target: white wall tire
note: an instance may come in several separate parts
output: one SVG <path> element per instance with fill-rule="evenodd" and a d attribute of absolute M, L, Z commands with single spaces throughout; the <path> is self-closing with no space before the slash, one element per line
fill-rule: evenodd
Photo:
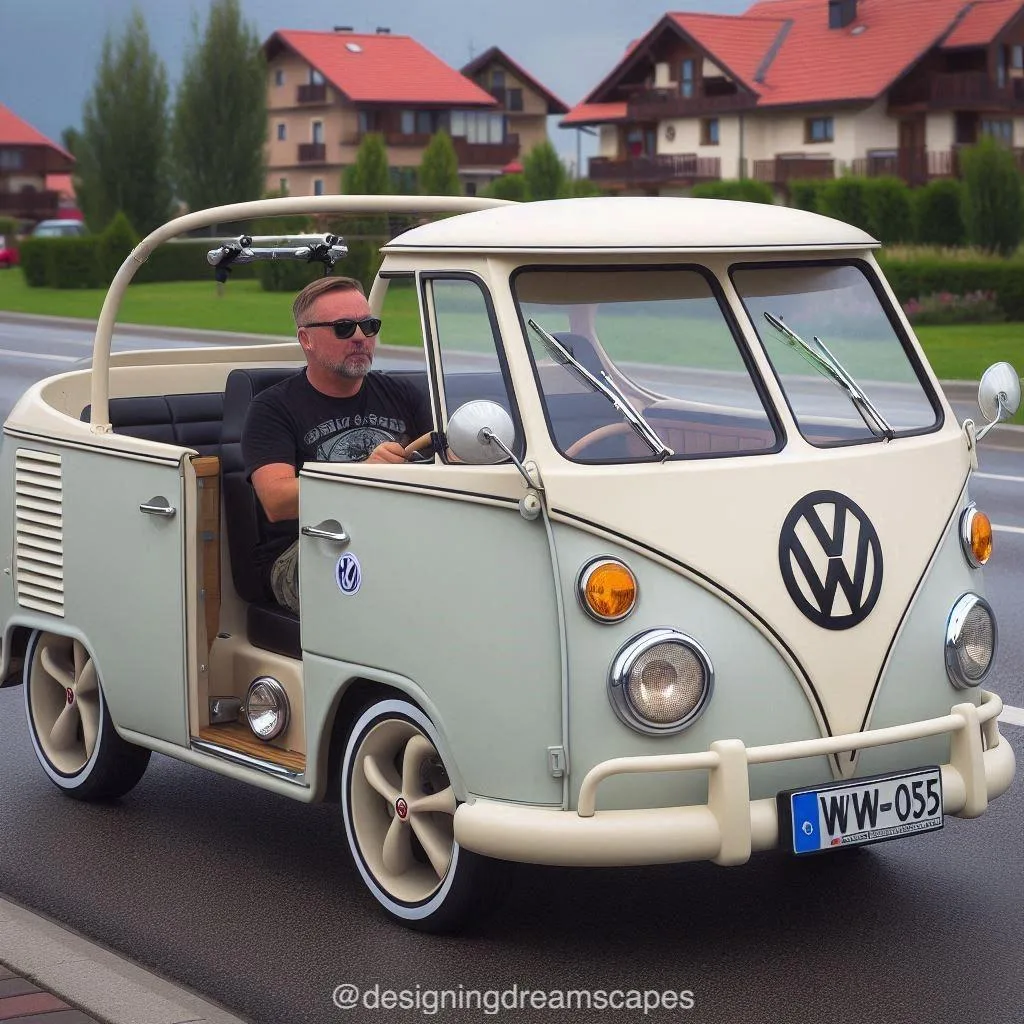
<path fill-rule="evenodd" d="M 490 861 L 460 848 L 454 838 L 454 815 L 457 802 L 439 751 L 439 739 L 431 722 L 419 708 L 400 697 L 375 700 L 355 720 L 345 745 L 340 772 L 342 814 L 350 853 L 364 883 L 390 918 L 414 929 L 437 932 L 455 931 L 476 912 Z"/>
<path fill-rule="evenodd" d="M 23 673 L 25 704 L 30 737 L 36 757 L 47 776 L 66 794 L 80 800 L 112 799 L 124 795 L 140 780 L 148 764 L 151 751 L 126 742 L 116 733 L 109 715 L 94 662 L 89 651 L 80 641 L 56 634 L 37 631 L 30 638 L 26 652 Z"/>

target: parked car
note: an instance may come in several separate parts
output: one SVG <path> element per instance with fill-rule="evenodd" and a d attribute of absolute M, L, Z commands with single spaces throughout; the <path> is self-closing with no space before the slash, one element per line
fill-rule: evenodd
<path fill-rule="evenodd" d="M 430 396 L 439 455 L 418 464 L 307 463 L 300 473 L 301 620 L 271 602 L 249 556 L 267 525 L 241 466 L 239 435 L 251 397 L 303 365 L 298 343 L 110 354 L 112 323 L 139 259 L 127 260 L 111 286 L 98 326 L 92 365 L 32 385 L 7 418 L 0 456 L 0 538 L 12 538 L 0 580 L 0 679 L 23 684 L 29 733 L 42 770 L 65 794 L 85 800 L 122 795 L 140 779 L 153 750 L 301 801 L 338 800 L 348 848 L 366 888 L 393 919 L 420 929 L 451 929 L 494 891 L 482 878 L 497 861 L 623 866 L 704 860 L 732 866 L 780 846 L 798 858 L 889 839 L 920 841 L 950 816 L 975 818 L 1012 783 L 1015 753 L 997 729 L 1001 699 L 986 689 L 998 631 L 981 572 L 992 551 L 991 524 L 970 496 L 979 439 L 1020 402 L 1017 373 L 999 363 L 980 382 L 985 427 L 957 421 L 861 230 L 813 214 L 774 206 L 676 198 L 601 198 L 515 205 L 481 199 L 323 197 L 271 200 L 187 215 L 148 236 L 135 257 L 189 228 L 288 214 L 462 213 L 408 230 L 389 243 L 369 301 L 376 317 L 396 282 L 413 289 L 422 315 L 425 370 L 406 375 Z M 336 238 L 272 243 L 243 238 L 210 252 L 217 263 L 341 253 Z"/>
<path fill-rule="evenodd" d="M 4 235 L 0 235 L 0 269 L 9 269 L 19 263 L 19 252 L 15 244 L 15 239 Z"/>
<path fill-rule="evenodd" d="M 81 220 L 69 219 L 53 219 L 42 221 L 36 225 L 32 232 L 32 238 L 68 237 L 85 236 L 88 232 L 86 226 Z"/>

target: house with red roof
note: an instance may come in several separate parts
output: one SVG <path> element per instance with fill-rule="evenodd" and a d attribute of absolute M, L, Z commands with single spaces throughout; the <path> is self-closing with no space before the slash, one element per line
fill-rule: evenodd
<path fill-rule="evenodd" d="M 60 193 L 47 187 L 47 174 L 69 174 L 74 164 L 74 158 L 5 106 L 0 103 L 0 216 L 35 222 L 58 216 Z"/>
<path fill-rule="evenodd" d="M 526 125 L 527 141 L 535 136 L 533 91 L 543 96 L 543 103 L 568 109 L 506 58 L 492 57 L 484 86 L 447 64 L 411 37 L 379 29 L 376 34 L 359 34 L 345 28 L 332 32 L 276 31 L 263 46 L 268 65 L 268 116 L 267 185 L 270 190 L 285 190 L 294 195 L 338 192 L 343 169 L 354 163 L 361 139 L 370 131 L 383 134 L 397 186 L 411 188 L 425 148 L 437 130 L 446 130 L 452 137 L 465 190 L 472 195 L 524 152 L 517 126 Z M 527 82 L 531 91 L 528 110 L 510 110 L 511 95 L 496 97 L 493 68 L 503 59 L 509 70 L 509 89 L 520 89 L 522 103 L 527 104 Z"/>
<path fill-rule="evenodd" d="M 590 177 L 611 190 L 657 193 L 684 190 L 701 181 L 752 177 L 783 190 L 792 179 L 830 177 L 849 172 L 868 175 L 897 174 L 912 184 L 958 173 L 957 149 L 990 134 L 1010 147 L 1024 147 L 1024 0 L 759 0 L 742 15 L 668 13 L 641 39 L 636 41 L 607 76 L 560 122 L 564 127 L 595 126 L 600 131 L 600 155 L 590 161 Z"/>

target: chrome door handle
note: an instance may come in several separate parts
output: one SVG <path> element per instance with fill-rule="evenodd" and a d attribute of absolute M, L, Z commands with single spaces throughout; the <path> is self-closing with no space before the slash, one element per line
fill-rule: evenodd
<path fill-rule="evenodd" d="M 334 520 L 325 520 L 315 527 L 301 526 L 301 533 L 306 536 L 328 540 L 340 544 L 345 544 L 349 542 L 350 538 L 342 525 Z"/>
<path fill-rule="evenodd" d="M 170 518 L 175 516 L 176 510 L 164 496 L 155 496 L 146 503 L 140 504 L 139 508 L 141 512 L 148 514 L 166 517 Z"/>

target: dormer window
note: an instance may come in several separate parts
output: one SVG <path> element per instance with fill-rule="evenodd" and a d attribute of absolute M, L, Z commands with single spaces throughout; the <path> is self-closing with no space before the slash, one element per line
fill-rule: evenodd
<path fill-rule="evenodd" d="M 309 76 L 309 85 L 324 85 L 324 77 L 320 72 L 310 67 Z"/>
<path fill-rule="evenodd" d="M 695 61 L 691 58 L 687 58 L 682 61 L 680 67 L 680 95 L 685 98 L 692 98 L 694 95 L 695 83 Z"/>

